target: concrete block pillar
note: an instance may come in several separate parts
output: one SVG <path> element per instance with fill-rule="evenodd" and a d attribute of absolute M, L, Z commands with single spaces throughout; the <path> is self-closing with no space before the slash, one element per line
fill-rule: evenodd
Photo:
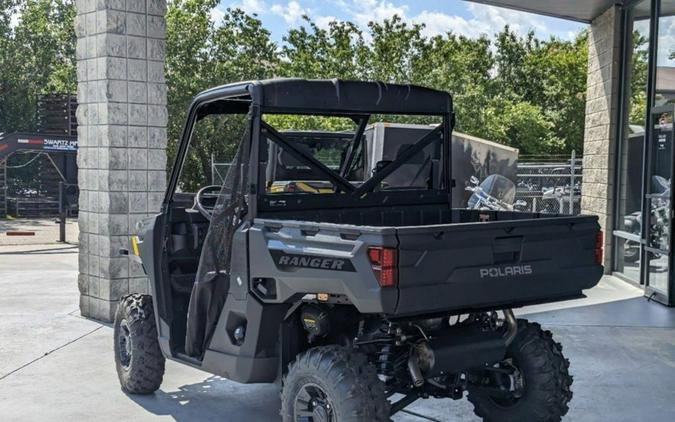
<path fill-rule="evenodd" d="M 81 294 L 80 305 L 82 315 L 105 321 L 111 321 L 120 297 L 130 292 L 148 292 L 147 281 L 140 266 L 119 254 L 119 249 L 129 247 L 129 238 L 139 220 L 158 211 L 166 185 L 166 127 L 167 123 L 166 86 L 164 77 L 166 0 L 77 0 L 76 34 L 77 42 L 78 112 L 79 219 L 80 241 L 78 286 Z"/>
<path fill-rule="evenodd" d="M 605 254 L 604 259 L 606 271 L 610 272 L 611 241 L 613 210 L 615 154 L 617 143 L 616 131 L 618 120 L 621 44 L 620 8 L 614 5 L 593 21 L 589 29 L 588 73 L 587 82 L 585 129 L 583 158 L 582 213 L 598 215 L 600 223 L 605 233 Z"/>

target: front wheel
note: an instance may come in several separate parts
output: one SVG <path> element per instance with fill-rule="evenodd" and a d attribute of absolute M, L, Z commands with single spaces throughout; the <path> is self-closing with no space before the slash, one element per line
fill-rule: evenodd
<path fill-rule="evenodd" d="M 152 298 L 148 295 L 133 294 L 123 298 L 118 305 L 114 322 L 114 349 L 116 369 L 122 389 L 130 394 L 150 394 L 157 390 L 161 384 L 165 368 L 165 359 L 160 350 L 152 303 Z"/>
<path fill-rule="evenodd" d="M 378 378 L 374 367 L 367 362 L 366 356 L 344 347 L 336 346 L 323 346 L 313 348 L 299 355 L 296 360 L 289 366 L 289 370 L 283 381 L 281 396 L 282 407 L 281 414 L 284 422 L 382 422 L 389 421 L 390 405 L 385 396 L 384 385 Z"/>
<path fill-rule="evenodd" d="M 519 422 L 526 421 L 549 422 L 560 421 L 569 410 L 568 404 L 572 397 L 571 385 L 573 380 L 569 373 L 569 362 L 562 354 L 562 346 L 553 340 L 551 332 L 542 330 L 539 324 L 518 320 L 518 334 L 507 350 L 506 359 L 495 367 L 481 372 L 482 382 L 469 387 L 468 399 L 474 406 L 474 412 L 485 421 L 494 422 Z"/>

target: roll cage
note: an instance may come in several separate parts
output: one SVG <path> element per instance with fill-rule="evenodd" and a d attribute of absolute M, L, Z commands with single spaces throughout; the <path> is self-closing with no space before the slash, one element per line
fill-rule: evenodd
<path fill-rule="evenodd" d="M 362 207 L 382 205 L 449 203 L 454 182 L 451 178 L 451 156 L 450 137 L 455 123 L 451 97 L 448 93 L 411 85 L 401 85 L 367 82 L 332 80 L 275 79 L 231 84 L 204 91 L 196 97 L 188 109 L 188 117 L 177 149 L 176 160 L 167 187 L 163 209 L 170 207 L 196 122 L 211 114 L 246 114 L 250 127 L 243 142 L 251 142 L 249 162 L 258 164 L 248 166 L 249 178 L 247 219 L 252 219 L 263 213 L 283 210 Z M 442 123 L 415 141 L 409 148 L 357 187 L 345 179 L 357 154 L 357 149 L 372 115 L 389 114 L 441 117 Z M 292 143 L 281 133 L 264 120 L 263 114 L 307 115 L 350 118 L 357 126 L 343 162 L 337 171 L 331 169 Z M 335 185 L 335 193 L 315 196 L 292 193 L 267 195 L 265 189 L 265 170 L 262 164 L 267 158 L 267 139 L 276 143 L 294 158 L 316 170 Z M 441 184 L 429 190 L 409 190 L 373 191 L 388 176 L 440 137 L 441 146 Z"/>

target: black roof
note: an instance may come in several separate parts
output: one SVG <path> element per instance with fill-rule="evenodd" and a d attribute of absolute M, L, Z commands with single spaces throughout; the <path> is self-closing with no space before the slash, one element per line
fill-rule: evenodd
<path fill-rule="evenodd" d="M 391 84 L 380 82 L 351 81 L 335 79 L 331 80 L 310 80 L 294 78 L 283 78 L 255 81 L 241 82 L 220 86 L 203 92 L 195 98 L 196 102 L 207 102 L 226 98 L 249 97 L 255 105 L 259 105 L 265 112 L 323 112 L 331 114 L 389 113 L 412 114 L 440 114 L 452 112 L 452 98 L 448 92 L 412 85 Z"/>

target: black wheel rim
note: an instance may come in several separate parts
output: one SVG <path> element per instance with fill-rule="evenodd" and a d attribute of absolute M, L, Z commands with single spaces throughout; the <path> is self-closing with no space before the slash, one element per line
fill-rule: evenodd
<path fill-rule="evenodd" d="M 307 383 L 300 388 L 295 398 L 294 407 L 294 420 L 297 422 L 336 422 L 332 405 L 327 396 L 326 392 L 318 385 L 311 383 Z"/>
<path fill-rule="evenodd" d="M 131 361 L 132 349 L 132 340 L 129 325 L 126 319 L 124 319 L 120 322 L 118 338 L 119 358 L 121 364 L 124 369 L 128 369 L 130 365 Z"/>

